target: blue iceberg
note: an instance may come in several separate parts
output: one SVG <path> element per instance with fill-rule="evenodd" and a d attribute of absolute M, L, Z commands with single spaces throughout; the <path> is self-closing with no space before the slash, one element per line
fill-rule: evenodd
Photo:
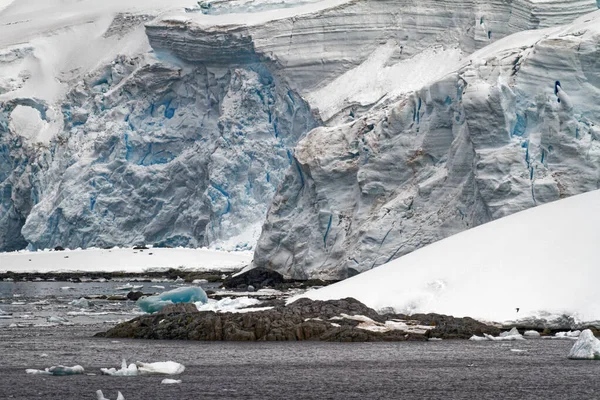
<path fill-rule="evenodd" d="M 168 305 L 179 303 L 193 303 L 197 302 L 206 303 L 208 300 L 206 293 L 201 287 L 181 287 L 176 289 L 164 292 L 158 295 L 143 297 L 138 300 L 137 304 L 144 312 L 151 313 L 159 311 Z"/>

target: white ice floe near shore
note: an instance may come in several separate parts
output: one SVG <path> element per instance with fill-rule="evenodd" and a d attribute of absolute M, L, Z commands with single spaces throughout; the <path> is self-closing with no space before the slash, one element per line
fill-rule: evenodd
<path fill-rule="evenodd" d="M 468 316 L 491 321 L 504 321 L 537 314 L 542 311 L 552 314 L 572 315 L 581 321 L 600 320 L 600 303 L 592 301 L 600 275 L 597 262 L 600 257 L 600 247 L 596 244 L 600 233 L 600 214 L 596 211 L 600 200 L 600 191 L 594 191 L 527 210 L 469 230 L 423 248 L 380 267 L 327 287 L 298 296 L 319 300 L 325 300 L 352 297 L 375 309 L 390 307 L 401 313 L 420 313 L 433 312 L 458 316 Z"/>
<path fill-rule="evenodd" d="M 185 370 L 185 366 L 179 363 L 171 361 L 150 363 L 138 362 L 127 365 L 126 361 L 124 358 L 120 369 L 112 368 L 101 368 L 101 374 L 113 376 L 127 376 L 150 375 L 177 375 L 182 374 Z"/>
<path fill-rule="evenodd" d="M 6 253 L 0 253 L 0 272 L 122 272 L 140 273 L 151 270 L 167 270 L 171 268 L 200 271 L 208 270 L 233 271 L 240 269 L 249 264 L 252 258 L 252 252 L 232 252 L 203 249 L 169 248 L 152 248 L 142 251 L 129 248 L 115 248 L 111 249 L 97 249 L 54 251 L 40 251 L 34 252 L 22 251 Z"/>
<path fill-rule="evenodd" d="M 235 298 L 228 297 L 218 300 L 208 299 L 208 301 L 204 303 L 196 302 L 196 306 L 199 311 L 229 312 L 235 311 L 253 306 L 259 304 L 261 301 L 257 299 L 244 296 Z"/>
<path fill-rule="evenodd" d="M 75 375 L 79 375 L 84 373 L 84 369 L 81 365 L 77 365 L 70 367 L 60 365 L 58 366 L 53 366 L 49 368 L 43 369 L 45 370 L 27 369 L 26 372 L 27 374 L 38 375 L 49 375 L 60 376 Z"/>
<path fill-rule="evenodd" d="M 569 353 L 568 358 L 573 359 L 600 359 L 600 341 L 594 335 L 590 329 L 585 329 L 579 336 Z"/>

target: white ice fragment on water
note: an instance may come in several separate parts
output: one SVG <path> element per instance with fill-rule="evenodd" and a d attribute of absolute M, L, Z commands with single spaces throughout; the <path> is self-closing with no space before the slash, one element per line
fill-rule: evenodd
<path fill-rule="evenodd" d="M 96 390 L 97 400 L 110 400 L 106 398 L 105 398 L 102 391 L 100 390 L 98 390 L 97 392 Z M 125 399 L 121 392 L 119 390 L 116 400 L 125 400 Z"/>
<path fill-rule="evenodd" d="M 441 341 L 444 339 L 440 338 L 432 337 L 433 338 L 429 338 L 428 341 Z"/>
<path fill-rule="evenodd" d="M 208 282 L 208 280 L 204 279 L 196 279 L 192 281 L 192 284 L 198 284 L 196 285 L 207 284 Z"/>
<path fill-rule="evenodd" d="M 137 304 L 144 312 L 151 313 L 159 311 L 167 305 L 178 303 L 197 303 L 195 302 L 207 303 L 208 299 L 206 294 L 202 288 L 198 287 L 183 287 L 164 292 L 158 295 L 153 296 L 143 297 L 138 300 Z"/>
<path fill-rule="evenodd" d="M 101 368 L 101 372 L 105 375 L 116 376 L 138 376 L 138 370 L 135 364 L 132 363 L 128 366 L 124 358 L 122 361 L 121 369 L 117 370 L 116 368 Z"/>
<path fill-rule="evenodd" d="M 341 325 L 336 323 L 330 323 L 330 325 L 337 328 L 341 327 Z"/>
<path fill-rule="evenodd" d="M 488 341 L 487 337 L 483 337 L 475 335 L 473 335 L 468 339 L 471 341 Z"/>
<path fill-rule="evenodd" d="M 152 285 L 151 288 L 162 289 L 160 290 L 165 289 L 165 286 L 159 285 Z"/>
<path fill-rule="evenodd" d="M 495 337 L 491 335 L 487 334 L 484 333 L 484 337 L 491 341 L 508 341 L 521 340 L 525 340 L 525 339 L 521 334 L 515 335 L 501 336 Z"/>
<path fill-rule="evenodd" d="M 526 337 L 531 337 L 531 338 L 535 337 L 539 337 L 541 336 L 540 333 L 534 330 L 527 330 L 529 331 L 525 331 L 523 335 Z"/>
<path fill-rule="evenodd" d="M 128 290 L 138 290 L 143 288 L 143 285 L 132 285 L 131 283 L 127 283 L 127 284 L 120 286 L 116 287 L 115 290 L 123 290 L 121 291 Z"/>
<path fill-rule="evenodd" d="M 82 308 L 88 308 L 90 305 L 88 300 L 82 297 L 82 298 L 71 301 L 69 304 L 75 306 Z"/>
<path fill-rule="evenodd" d="M 68 323 L 68 320 L 64 318 L 56 316 L 51 316 L 47 318 L 47 322 L 51 323 L 55 323 L 64 324 Z"/>
<path fill-rule="evenodd" d="M 161 384 L 181 384 L 182 382 L 182 380 L 178 380 L 170 379 L 166 378 L 168 379 L 163 379 L 161 382 Z"/>
<path fill-rule="evenodd" d="M 512 352 L 519 353 L 523 352 L 527 352 L 527 350 L 522 349 L 518 349 L 512 348 L 509 350 Z"/>
<path fill-rule="evenodd" d="M 185 371 L 185 366 L 179 363 L 171 361 L 164 362 L 146 363 L 140 362 L 136 362 L 136 365 L 140 374 L 143 375 L 155 374 L 172 375 L 179 375 Z"/>
<path fill-rule="evenodd" d="M 501 332 L 499 335 L 499 337 L 519 336 L 521 335 L 517 329 L 518 328 L 513 327 L 510 331 L 505 332 Z"/>
<path fill-rule="evenodd" d="M 43 352 L 40 356 L 40 358 L 47 358 L 48 356 L 48 354 L 44 353 Z"/>
<path fill-rule="evenodd" d="M 179 276 L 178 275 L 174 282 L 179 283 L 184 283 L 185 281 L 185 279 L 184 279 Z"/>
<path fill-rule="evenodd" d="M 74 288 L 73 287 L 65 286 L 63 287 L 61 287 L 60 290 L 66 291 L 70 290 L 74 290 Z"/>
<path fill-rule="evenodd" d="M 554 337 L 556 338 L 565 339 L 570 339 L 575 340 L 580 336 L 581 332 L 582 331 L 577 330 L 575 331 L 561 332 L 557 332 Z"/>
<path fill-rule="evenodd" d="M 60 365 L 58 366 L 53 366 L 49 368 L 42 370 L 30 369 L 26 369 L 26 374 L 43 375 L 49 375 L 60 376 L 75 375 L 84 374 L 84 369 L 81 365 L 77 365 L 70 367 Z"/>
<path fill-rule="evenodd" d="M 596 360 L 600 359 L 600 341 L 594 335 L 591 330 L 587 329 L 581 333 L 571 349 L 568 356 L 569 359 L 581 359 Z"/>
<path fill-rule="evenodd" d="M 184 372 L 185 368 L 183 365 L 172 361 L 149 363 L 138 362 L 127 365 L 127 361 L 123 358 L 121 367 L 118 371 L 116 368 L 101 368 L 101 374 L 113 376 L 127 376 L 150 375 L 154 374 L 161 375 L 178 375 Z"/>

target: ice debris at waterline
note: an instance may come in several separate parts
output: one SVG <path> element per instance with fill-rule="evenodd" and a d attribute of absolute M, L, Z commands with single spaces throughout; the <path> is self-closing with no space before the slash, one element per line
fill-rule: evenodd
<path fill-rule="evenodd" d="M 45 368 L 44 370 L 26 369 L 26 374 L 39 375 L 52 375 L 57 376 L 78 375 L 84 373 L 84 369 L 81 365 L 76 365 L 72 367 L 68 367 L 60 365 L 58 366 L 53 366 L 49 368 Z"/>
<path fill-rule="evenodd" d="M 185 371 L 185 366 L 176 362 L 171 361 L 150 363 L 137 362 L 128 366 L 125 359 L 122 362 L 121 369 L 117 370 L 116 368 L 101 368 L 101 374 L 113 376 L 127 376 L 150 375 L 179 375 Z"/>
<path fill-rule="evenodd" d="M 468 340 L 475 341 L 505 341 L 522 340 L 526 340 L 519 332 L 516 328 L 513 328 L 509 331 L 500 333 L 498 337 L 483 333 L 483 337 L 474 335 Z"/>
<path fill-rule="evenodd" d="M 96 390 L 97 400 L 111 400 L 105 397 L 104 398 L 103 392 L 100 390 Z M 125 399 L 121 392 L 119 390 L 116 400 L 125 400 Z"/>
<path fill-rule="evenodd" d="M 144 312 L 151 313 L 159 311 L 167 305 L 178 303 L 192 303 L 199 302 L 205 304 L 208 300 L 207 295 L 203 289 L 199 287 L 181 287 L 176 289 L 164 292 L 158 295 L 143 297 L 138 300 L 137 304 Z"/>
<path fill-rule="evenodd" d="M 181 384 L 182 382 L 182 380 L 178 380 L 170 379 L 166 378 L 168 379 L 163 379 L 161 382 L 161 384 Z"/>
<path fill-rule="evenodd" d="M 579 336 L 577 340 L 571 349 L 568 356 L 569 359 L 575 359 L 598 360 L 600 359 L 600 341 L 594 335 L 590 329 L 585 329 Z"/>
<path fill-rule="evenodd" d="M 71 301 L 69 304 L 75 306 L 82 308 L 88 308 L 90 305 L 89 301 L 86 299 L 82 297 L 82 298 Z"/>

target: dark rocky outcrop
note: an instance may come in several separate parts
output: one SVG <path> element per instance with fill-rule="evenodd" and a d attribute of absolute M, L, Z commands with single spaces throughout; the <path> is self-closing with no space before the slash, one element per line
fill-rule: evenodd
<path fill-rule="evenodd" d="M 284 278 L 280 273 L 262 267 L 260 268 L 255 268 L 232 277 L 226 279 L 223 283 L 224 287 L 232 289 L 240 288 L 245 289 L 249 286 L 252 286 L 256 289 L 260 289 L 266 287 L 275 287 L 284 283 L 285 282 Z"/>
<path fill-rule="evenodd" d="M 343 300 L 319 301 L 301 299 L 287 306 L 279 306 L 270 310 L 246 313 L 229 313 L 199 312 L 190 304 L 180 304 L 168 307 L 159 314 L 141 316 L 116 326 L 108 331 L 96 335 L 110 338 L 165 339 L 221 341 L 298 341 L 303 340 L 348 342 L 426 340 L 431 337 L 448 338 L 467 338 L 474 334 L 488 333 L 496 335 L 500 332 L 498 328 L 489 326 L 468 318 L 457 318 L 433 314 L 418 316 L 422 320 L 416 320 L 412 315 L 408 324 L 431 326 L 431 330 L 416 332 L 408 332 L 397 330 L 378 332 L 357 328 L 360 322 L 352 319 L 339 318 L 341 314 L 365 316 L 380 324 L 391 319 L 402 319 L 406 320 L 406 316 L 390 314 L 383 316 L 353 298 L 341 299 Z"/>

